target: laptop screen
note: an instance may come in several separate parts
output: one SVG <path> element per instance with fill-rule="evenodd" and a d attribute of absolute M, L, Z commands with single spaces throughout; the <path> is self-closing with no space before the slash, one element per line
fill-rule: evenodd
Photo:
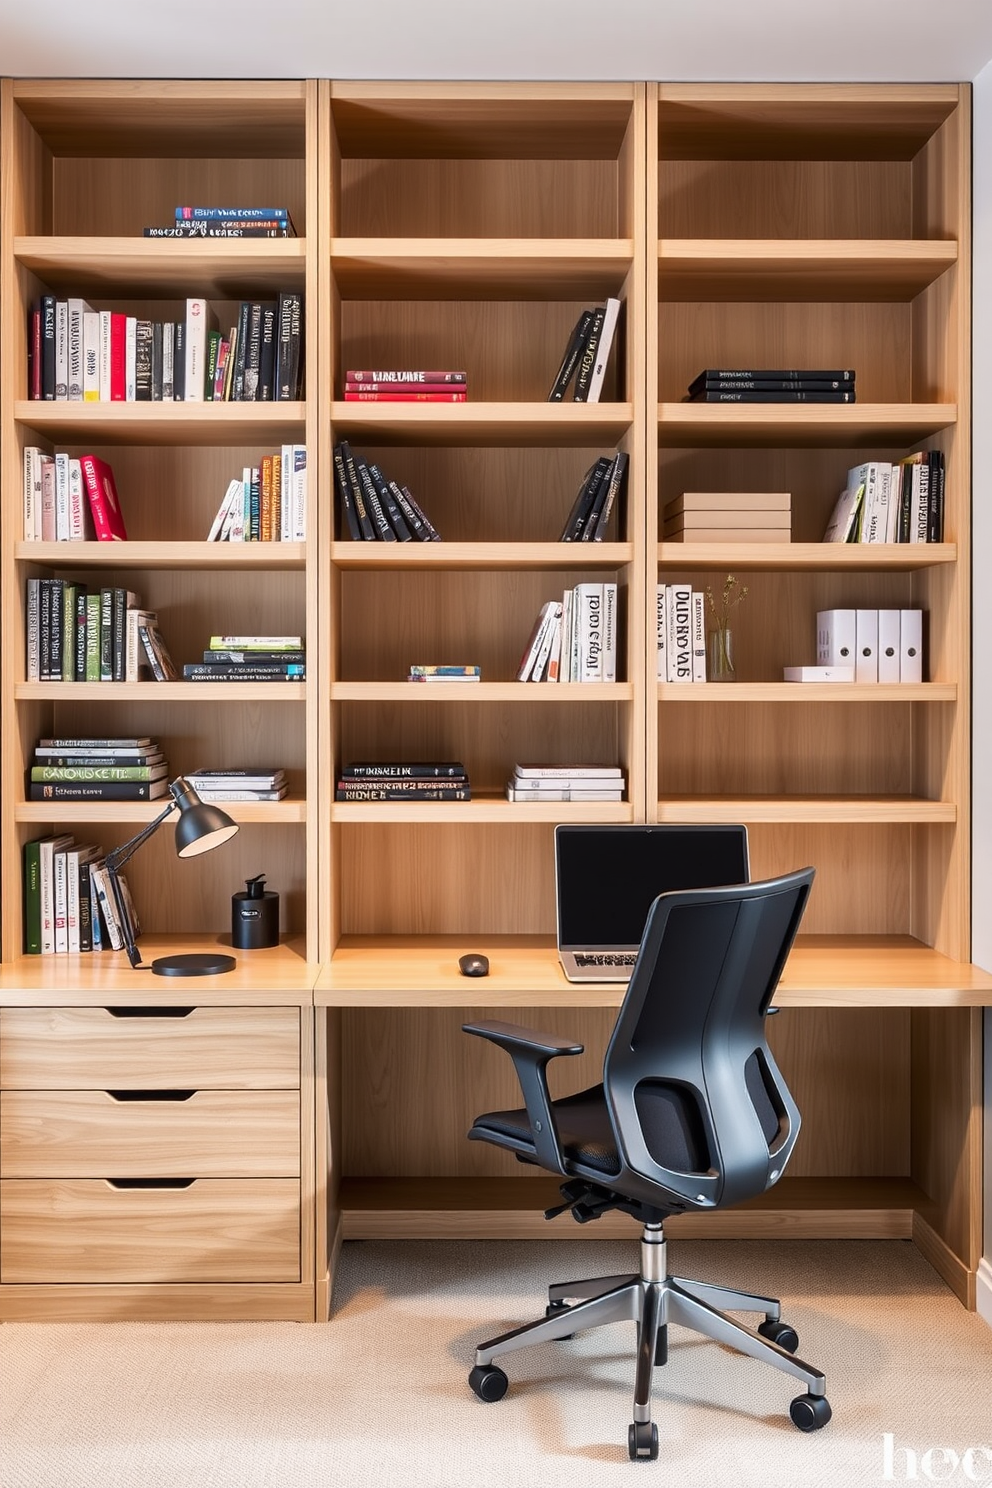
<path fill-rule="evenodd" d="M 749 881 L 747 834 L 744 825 L 557 825 L 555 833 L 558 946 L 572 948 L 620 947 L 636 948 L 640 943 L 650 906 L 659 893 L 680 889 L 709 887 Z"/>

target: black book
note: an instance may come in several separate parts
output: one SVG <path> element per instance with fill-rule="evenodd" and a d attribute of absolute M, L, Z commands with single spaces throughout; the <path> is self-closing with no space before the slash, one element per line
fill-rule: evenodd
<path fill-rule="evenodd" d="M 175 401 L 185 401 L 185 367 L 186 327 L 184 319 L 174 323 L 173 340 L 173 396 Z"/>
<path fill-rule="evenodd" d="M 424 520 L 408 499 L 403 489 L 394 481 L 390 481 L 388 484 L 394 500 L 401 511 L 409 529 L 416 540 L 426 542 L 431 540 L 430 533 Z"/>
<path fill-rule="evenodd" d="M 691 395 L 704 391 L 854 391 L 854 379 L 830 379 L 815 377 L 807 377 L 788 379 L 762 378 L 743 379 L 706 377 L 695 379 L 688 389 Z"/>
<path fill-rule="evenodd" d="M 618 496 L 625 484 L 629 462 L 628 454 L 619 451 L 615 457 L 604 483 L 605 488 L 603 500 L 597 502 L 597 511 L 594 523 L 591 517 L 583 531 L 583 540 L 604 541 L 610 517 Z"/>
<path fill-rule="evenodd" d="M 406 501 L 419 519 L 425 530 L 425 540 L 432 541 L 441 541 L 440 535 L 424 511 L 407 487 L 402 487 L 401 491 Z"/>
<path fill-rule="evenodd" d="M 304 330 L 303 317 L 303 300 L 300 294 L 294 293 L 291 298 L 290 352 L 288 362 L 288 386 L 290 390 L 289 397 L 291 401 L 303 397 L 303 366 Z"/>
<path fill-rule="evenodd" d="M 345 471 L 351 490 L 353 503 L 359 522 L 362 538 L 369 541 L 376 541 L 376 529 L 366 503 L 364 490 L 358 474 L 355 457 L 348 442 L 343 440 L 338 444 L 343 458 Z"/>
<path fill-rule="evenodd" d="M 467 787 L 450 788 L 443 785 L 429 785 L 425 783 L 422 788 L 402 791 L 393 789 L 388 785 L 367 783 L 339 786 L 335 793 L 335 799 L 340 802 L 355 801 L 434 801 L 451 800 L 466 801 L 471 800 L 471 790 Z"/>
<path fill-rule="evenodd" d="M 418 762 L 352 762 L 341 768 L 340 778 L 358 781 L 394 778 L 424 778 L 467 777 L 464 765 L 458 761 L 422 761 Z"/>
<path fill-rule="evenodd" d="M 164 777 L 157 781 L 43 782 L 31 782 L 28 786 L 28 799 L 35 801 L 83 801 L 87 800 L 128 801 L 154 800 L 167 794 L 168 782 Z"/>
<path fill-rule="evenodd" d="M 565 352 L 548 397 L 548 401 L 562 401 L 568 386 L 578 366 L 580 357 L 594 314 L 593 309 L 587 309 L 582 312 L 574 327 L 566 347 Z"/>
<path fill-rule="evenodd" d="M 135 359 L 135 401 L 152 401 L 152 322 L 139 319 L 136 324 Z"/>
<path fill-rule="evenodd" d="M 203 663 L 232 663 L 237 664 L 250 663 L 256 660 L 262 660 L 266 663 L 291 664 L 306 663 L 306 650 L 266 650 L 262 652 L 227 648 L 229 649 L 205 649 L 202 654 Z"/>
<path fill-rule="evenodd" d="M 100 628 L 99 651 L 100 681 L 113 681 L 113 588 L 105 587 L 100 590 Z"/>
<path fill-rule="evenodd" d="M 856 393 L 839 391 L 786 391 L 772 392 L 743 390 L 731 392 L 704 391 L 694 395 L 687 401 L 711 403 L 772 403 L 789 404 L 801 402 L 836 404 L 848 404 L 856 402 Z"/>
<path fill-rule="evenodd" d="M 364 459 L 358 456 L 353 456 L 354 467 L 362 488 L 366 507 L 371 516 L 377 537 L 382 541 L 393 542 L 397 541 L 397 535 L 389 521 L 380 501 L 377 489 Z"/>
<path fill-rule="evenodd" d="M 332 452 L 335 474 L 335 483 L 338 493 L 341 508 L 350 538 L 355 541 L 362 540 L 362 532 L 351 489 L 340 443 L 334 447 Z"/>
<path fill-rule="evenodd" d="M 261 336 L 262 306 L 261 302 L 249 302 L 247 333 L 244 364 L 242 397 L 244 401 L 257 401 L 259 396 L 259 377 L 261 353 Z"/>
<path fill-rule="evenodd" d="M 412 533 L 407 525 L 402 511 L 395 499 L 392 489 L 375 463 L 369 463 L 368 469 L 379 496 L 380 501 L 399 542 L 407 542 L 412 540 Z"/>
<path fill-rule="evenodd" d="M 577 368 L 575 387 L 573 394 L 573 401 L 588 401 L 590 382 L 594 368 L 605 316 L 605 306 L 595 308 L 593 318 L 581 349 Z"/>
<path fill-rule="evenodd" d="M 159 322 L 153 322 L 151 328 L 151 401 L 163 401 L 163 324 Z"/>
<path fill-rule="evenodd" d="M 275 400 L 280 401 L 292 401 L 295 396 L 295 381 L 292 370 L 293 301 L 299 299 L 294 293 L 280 291 L 277 308 L 276 349 L 274 384 Z"/>
<path fill-rule="evenodd" d="M 93 950 L 91 912 L 92 908 L 91 893 L 90 859 L 80 856 L 78 867 L 78 876 L 79 902 L 78 911 L 79 945 L 80 952 L 88 952 Z"/>
<path fill-rule="evenodd" d="M 943 541 L 944 480 L 945 470 L 945 462 L 943 452 L 937 449 L 928 452 L 927 458 L 930 469 L 929 481 L 927 542 L 938 543 Z"/>
<path fill-rule="evenodd" d="M 275 303 L 266 302 L 261 305 L 259 375 L 257 397 L 259 401 L 273 401 L 276 355 L 277 319 L 277 307 Z"/>
<path fill-rule="evenodd" d="M 55 400 L 55 341 L 56 297 L 52 295 L 43 295 L 40 300 L 41 320 L 41 397 L 46 400 Z"/>
<path fill-rule="evenodd" d="M 581 536 L 584 525 L 596 496 L 601 481 L 612 463 L 605 457 L 600 457 L 586 473 L 558 541 L 577 541 Z"/>
<path fill-rule="evenodd" d="M 86 680 L 86 647 L 87 625 L 87 606 L 88 592 L 85 585 L 77 585 L 75 596 L 74 643 L 74 681 L 81 682 Z"/>
<path fill-rule="evenodd" d="M 232 377 L 231 394 L 231 401 L 243 401 L 245 397 L 245 371 L 247 351 L 248 333 L 251 304 L 247 301 L 241 301 L 239 305 L 238 319 L 236 325 L 236 335 L 235 358 Z"/>
<path fill-rule="evenodd" d="M 853 369 L 760 369 L 704 369 L 689 384 L 690 391 L 706 382 L 717 382 L 728 381 L 737 384 L 747 381 L 764 380 L 792 382 L 807 380 L 846 383 L 855 382 L 856 374 Z"/>
<path fill-rule="evenodd" d="M 48 680 L 62 681 L 64 634 L 64 606 L 65 580 L 53 579 L 51 583 L 51 600 Z"/>

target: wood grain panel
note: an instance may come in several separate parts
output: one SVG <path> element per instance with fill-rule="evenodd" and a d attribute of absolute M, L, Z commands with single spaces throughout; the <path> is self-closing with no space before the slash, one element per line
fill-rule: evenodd
<path fill-rule="evenodd" d="M 981 1252 L 981 1120 L 982 1094 L 980 1013 L 976 1010 L 949 1011 L 939 1016 L 932 1010 L 918 1009 L 912 1013 L 912 1051 L 913 1103 L 911 1115 L 912 1151 L 912 1175 L 928 1198 L 921 1208 L 921 1216 L 968 1271 L 975 1271 Z"/>
<path fill-rule="evenodd" d="M 848 160 L 705 160 L 662 160 L 659 175 L 658 232 L 663 238 L 879 239 L 912 237 L 912 170 L 907 162 Z"/>
<path fill-rule="evenodd" d="M 89 158 L 60 158 L 55 161 L 54 180 L 53 228 L 54 235 L 140 236 L 145 226 L 166 226 L 174 223 L 176 205 L 207 205 L 227 201 L 240 205 L 287 206 L 299 237 L 306 235 L 305 167 L 302 158 L 250 159 L 156 158 L 153 165 L 148 159 L 96 156 Z"/>

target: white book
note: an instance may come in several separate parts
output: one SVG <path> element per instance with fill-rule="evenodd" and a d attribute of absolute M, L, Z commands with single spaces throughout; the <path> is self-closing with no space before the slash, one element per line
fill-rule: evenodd
<path fill-rule="evenodd" d="M 823 542 L 845 543 L 852 540 L 852 534 L 856 529 L 865 490 L 864 483 L 850 484 L 838 496 L 823 538 Z"/>
<path fill-rule="evenodd" d="M 860 683 L 878 683 L 878 613 L 877 609 L 856 609 L 855 636 L 855 680 Z"/>
<path fill-rule="evenodd" d="M 162 401 L 174 401 L 174 350 L 175 324 L 171 321 L 165 321 L 162 326 Z"/>
<path fill-rule="evenodd" d="M 68 398 L 68 301 L 58 300 L 56 304 L 55 329 L 55 399 L 61 401 Z"/>
<path fill-rule="evenodd" d="M 135 682 L 151 675 L 151 671 L 144 645 L 140 636 L 140 626 L 158 625 L 158 617 L 157 612 L 130 606 L 125 613 L 125 682 Z"/>
<path fill-rule="evenodd" d="M 71 954 L 80 952 L 80 862 L 91 861 L 102 854 L 102 849 L 92 846 L 73 846 L 65 854 L 67 890 L 66 901 L 66 924 L 67 952 Z"/>
<path fill-rule="evenodd" d="M 603 682 L 612 683 L 617 680 L 618 621 L 618 587 L 615 581 L 603 581 Z"/>
<path fill-rule="evenodd" d="M 41 931 L 41 954 L 53 954 L 55 950 L 54 860 L 55 849 L 66 850 L 75 840 L 70 833 L 41 840 L 39 852 L 39 876 Z"/>
<path fill-rule="evenodd" d="M 42 450 L 35 446 L 25 446 L 23 454 L 23 536 L 25 541 L 37 541 L 41 539 L 42 481 Z"/>
<path fill-rule="evenodd" d="M 623 791 L 606 789 L 580 790 L 568 786 L 556 792 L 545 792 L 533 790 L 526 787 L 518 787 L 507 784 L 507 799 L 517 802 L 536 802 L 571 801 L 583 803 L 606 802 L 620 802 L 623 798 Z"/>
<path fill-rule="evenodd" d="M 544 629 L 539 649 L 532 668 L 529 680 L 533 682 L 540 682 L 546 680 L 546 670 L 548 665 L 556 631 L 560 636 L 561 606 L 560 602 L 553 602 L 548 623 Z"/>
<path fill-rule="evenodd" d="M 99 325 L 99 399 L 102 403 L 111 401 L 111 347 L 112 311 L 100 311 L 98 315 Z"/>
<path fill-rule="evenodd" d="M 99 401 L 100 395 L 100 313 L 88 309 L 83 312 L 83 401 Z"/>
<path fill-rule="evenodd" d="M 43 454 L 41 460 L 42 497 L 41 508 L 41 541 L 57 541 L 56 492 L 55 464 L 53 455 Z"/>
<path fill-rule="evenodd" d="M 667 680 L 674 683 L 687 683 L 692 681 L 692 588 L 690 584 L 674 583 L 666 586 L 666 658 Z"/>
<path fill-rule="evenodd" d="M 576 626 L 578 633 L 578 674 L 575 680 L 585 683 L 597 683 L 603 681 L 603 582 L 583 582 L 575 586 Z"/>
<path fill-rule="evenodd" d="M 91 311 L 91 307 L 81 298 L 70 297 L 67 302 L 68 306 L 68 370 L 67 397 L 69 401 L 83 401 L 84 393 L 84 314 Z"/>
<path fill-rule="evenodd" d="M 667 681 L 666 642 L 666 585 L 658 584 L 656 590 L 656 680 L 663 682 Z"/>
<path fill-rule="evenodd" d="M 133 316 L 127 316 L 125 322 L 125 400 L 130 402 L 136 400 L 137 328 L 137 318 Z"/>
<path fill-rule="evenodd" d="M 204 386 L 206 363 L 206 338 L 211 318 L 207 301 L 203 298 L 194 297 L 186 299 L 185 391 L 185 401 L 204 402 Z"/>
<path fill-rule="evenodd" d="M 242 480 L 232 479 L 216 513 L 208 535 L 207 541 L 225 540 L 221 535 L 226 523 L 229 531 L 232 502 L 236 501 L 243 502 L 243 489 Z"/>
<path fill-rule="evenodd" d="M 600 401 L 605 372 L 614 339 L 621 303 L 619 299 L 607 298 L 604 316 L 592 371 L 590 377 L 587 401 L 591 403 Z"/>
<path fill-rule="evenodd" d="M 703 682 L 707 681 L 706 652 L 705 596 L 703 591 L 693 591 L 691 596 L 692 608 L 692 682 Z"/>
<path fill-rule="evenodd" d="M 864 543 L 876 544 L 885 542 L 887 527 L 888 495 L 891 467 L 882 462 L 869 462 L 867 487 L 865 496 L 860 541 Z"/>
<path fill-rule="evenodd" d="M 623 772 L 619 766 L 600 765 L 580 766 L 569 765 L 555 766 L 516 764 L 514 768 L 514 775 L 518 781 L 563 778 L 583 779 L 587 778 L 596 779 L 609 778 L 623 780 Z"/>
<path fill-rule="evenodd" d="M 855 667 L 851 666 L 824 666 L 806 666 L 784 667 L 783 672 L 785 682 L 826 683 L 853 683 L 855 679 Z"/>
<path fill-rule="evenodd" d="M 291 492 L 291 541 L 306 541 L 307 486 L 307 448 L 301 444 L 293 447 L 293 468 Z"/>
<path fill-rule="evenodd" d="M 53 851 L 52 864 L 52 900 L 53 946 L 54 954 L 66 954 L 68 949 L 67 934 L 67 855 L 71 842 L 63 845 L 56 844 Z"/>
<path fill-rule="evenodd" d="M 550 682 L 558 682 L 560 678 L 561 662 L 561 652 L 564 618 L 563 604 L 559 606 L 559 612 L 554 626 L 551 647 L 547 666 L 546 679 Z"/>
<path fill-rule="evenodd" d="M 887 489 L 886 530 L 885 539 L 886 543 L 896 543 L 899 539 L 902 467 L 896 464 L 888 464 Z"/>
<path fill-rule="evenodd" d="M 92 515 L 88 499 L 85 493 L 80 459 L 70 458 L 68 468 L 68 538 L 72 541 L 85 540 L 93 534 Z"/>
<path fill-rule="evenodd" d="M 829 666 L 854 666 L 854 654 L 856 639 L 856 613 L 854 609 L 837 609 L 816 612 L 817 664 Z"/>
<path fill-rule="evenodd" d="M 70 457 L 67 452 L 57 452 L 54 458 L 55 462 L 55 540 L 64 541 L 69 540 L 69 469 Z"/>
<path fill-rule="evenodd" d="M 622 777 L 605 775 L 593 776 L 563 773 L 559 776 L 551 778 L 524 778 L 515 774 L 507 783 L 513 788 L 531 790 L 538 794 L 551 795 L 560 790 L 587 791 L 608 790 L 621 793 L 625 785 Z"/>
<path fill-rule="evenodd" d="M 516 676 L 517 681 L 524 682 L 530 679 L 535 663 L 553 614 L 554 601 L 548 601 L 542 606 L 526 644 Z"/>
<path fill-rule="evenodd" d="M 900 610 L 887 608 L 878 610 L 878 641 L 877 646 L 879 683 L 899 682 L 901 665 L 900 650 Z"/>
<path fill-rule="evenodd" d="M 90 870 L 91 884 L 95 890 L 99 909 L 99 918 L 106 933 L 106 939 L 111 949 L 120 950 L 123 946 L 123 937 L 116 903 L 106 867 L 102 860 L 94 859 L 91 863 Z M 96 948 L 96 936 L 94 932 L 94 948 Z"/>
<path fill-rule="evenodd" d="M 921 609 L 905 609 L 900 612 L 900 681 L 904 683 L 921 683 L 923 679 L 922 657 L 923 643 L 923 613 Z"/>

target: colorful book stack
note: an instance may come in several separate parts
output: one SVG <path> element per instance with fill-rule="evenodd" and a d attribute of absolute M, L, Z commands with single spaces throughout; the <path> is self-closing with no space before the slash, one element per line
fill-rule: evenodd
<path fill-rule="evenodd" d="M 358 370 L 350 369 L 345 372 L 344 401 L 421 402 L 461 403 L 467 401 L 467 373 L 462 370 Z"/>
<path fill-rule="evenodd" d="M 277 238 L 296 237 L 296 231 L 288 209 L 284 207 L 266 207 L 176 206 L 174 223 L 161 226 L 146 226 L 143 230 L 144 237 L 161 238 L 188 238 L 199 239 L 212 237 Z"/>
<path fill-rule="evenodd" d="M 441 540 L 438 533 L 409 489 L 388 478 L 377 464 L 368 462 L 352 451 L 347 441 L 341 441 L 332 449 L 339 508 L 343 514 L 342 537 L 345 529 L 352 540 L 396 542 Z"/>
<path fill-rule="evenodd" d="M 384 762 L 353 762 L 343 767 L 337 783 L 335 798 L 339 802 L 394 801 L 471 801 L 471 791 L 464 765 L 458 761 Z"/>
<path fill-rule="evenodd" d="M 849 469 L 845 489 L 838 497 L 823 538 L 824 542 L 875 543 L 930 543 L 943 541 L 945 458 L 940 449 L 915 452 L 899 462 L 869 461 Z"/>
<path fill-rule="evenodd" d="M 849 404 L 856 402 L 855 373 L 853 369 L 707 369 L 699 373 L 689 385 L 686 400 L 710 403 L 800 403 Z"/>
<path fill-rule="evenodd" d="M 481 666 L 471 664 L 433 665 L 412 665 L 409 670 L 407 681 L 431 684 L 464 683 L 479 683 L 481 679 Z"/>
<path fill-rule="evenodd" d="M 259 766 L 227 769 L 199 769 L 186 773 L 185 778 L 203 801 L 220 805 L 241 802 L 264 802 L 282 800 L 289 791 L 284 769 L 279 767 Z"/>
<path fill-rule="evenodd" d="M 587 470 L 559 539 L 561 541 L 604 541 L 612 512 L 618 498 L 624 490 L 629 461 L 627 453 L 619 452 L 611 457 L 601 457 Z"/>
<path fill-rule="evenodd" d="M 604 765 L 574 766 L 524 765 L 518 763 L 506 787 L 507 800 L 518 802 L 538 802 L 569 801 L 585 803 L 600 802 L 618 802 L 624 799 L 626 783 L 622 770 L 618 767 Z"/>
<path fill-rule="evenodd" d="M 562 601 L 549 601 L 544 604 L 535 622 L 516 674 L 516 680 L 523 682 L 570 682 L 611 683 L 617 681 L 618 633 L 618 585 L 612 581 L 591 581 L 581 583 L 563 593 Z"/>
<path fill-rule="evenodd" d="M 304 541 L 306 537 L 307 489 L 307 451 L 304 445 L 282 445 L 280 452 L 264 456 L 258 465 L 243 467 L 241 476 L 230 481 L 207 536 L 207 541 Z"/>
<path fill-rule="evenodd" d="M 601 398 L 606 368 L 615 337 L 621 306 L 619 299 L 607 298 L 605 305 L 584 309 L 571 333 L 547 401 L 563 401 L 574 377 L 572 401 L 598 402 Z"/>
<path fill-rule="evenodd" d="M 159 745 L 150 738 L 77 738 L 51 739 L 39 740 L 29 772 L 28 799 L 35 801 L 141 801 L 157 799 L 166 795 L 169 767 Z"/>
<path fill-rule="evenodd" d="M 23 453 L 23 535 L 25 541 L 76 541 L 94 539 L 101 541 L 124 541 L 127 537 L 113 471 L 110 465 L 96 455 L 84 454 L 76 458 L 64 452 L 49 453 L 39 447 L 26 446 Z"/>
<path fill-rule="evenodd" d="M 663 512 L 663 540 L 667 542 L 778 542 L 791 542 L 791 494 L 781 492 L 728 493 L 718 492 L 686 492 L 665 505 Z"/>
<path fill-rule="evenodd" d="M 192 682 L 300 682 L 306 680 L 305 652 L 302 635 L 216 635 L 212 636 L 201 662 L 183 664 L 183 679 Z"/>

